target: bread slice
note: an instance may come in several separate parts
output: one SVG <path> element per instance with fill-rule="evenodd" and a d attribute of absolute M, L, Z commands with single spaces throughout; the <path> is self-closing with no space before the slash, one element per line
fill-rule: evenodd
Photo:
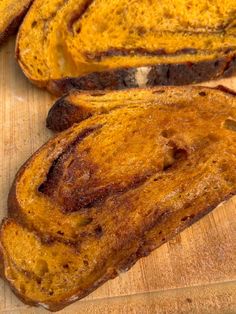
<path fill-rule="evenodd" d="M 81 89 L 114 89 L 160 85 L 180 85 L 207 80 L 234 74 L 236 66 L 236 2 L 232 0 L 223 0 L 207 1 L 203 0 L 159 1 L 144 0 L 140 1 L 113 0 L 108 2 L 103 0 L 54 0 L 48 1 L 36 0 L 22 26 L 18 37 L 17 50 L 17 56 L 19 63 L 27 77 L 41 87 L 46 87 L 53 93 L 61 95 L 74 87 Z"/>
<path fill-rule="evenodd" d="M 175 87 L 109 92 L 104 95 L 77 93 L 78 103 L 87 108 L 97 107 L 97 113 L 66 130 L 50 140 L 26 162 L 17 175 L 9 196 L 9 217 L 3 223 L 0 231 L 1 249 L 4 265 L 3 274 L 15 292 L 26 303 L 43 306 L 51 310 L 57 310 L 83 297 L 120 272 L 129 269 L 139 258 L 148 254 L 236 193 L 236 174 L 235 170 L 236 156 L 236 95 L 223 91 L 199 87 Z M 99 108 L 104 108 L 103 114 Z"/>
<path fill-rule="evenodd" d="M 139 106 L 145 103 L 153 103 L 157 102 L 164 103 L 195 102 L 199 103 L 204 102 L 211 112 L 214 108 L 210 108 L 216 103 L 228 102 L 229 97 L 236 95 L 236 92 L 221 85 L 214 88 L 200 87 L 189 88 L 183 87 L 163 87 L 152 89 L 147 89 L 127 90 L 124 94 L 124 91 L 98 91 L 84 92 L 75 89 L 57 100 L 51 108 L 48 113 L 46 124 L 48 128 L 56 132 L 59 132 L 65 130 L 73 125 L 91 117 L 91 116 L 99 114 L 105 114 L 122 107 L 127 107 L 136 105 Z M 194 94 L 194 102 L 192 99 Z"/>
<path fill-rule="evenodd" d="M 8 37 L 16 32 L 28 9 L 33 1 L 34 0 L 1 0 L 0 3 L 0 17 L 1 15 L 0 24 L 0 46 Z"/>

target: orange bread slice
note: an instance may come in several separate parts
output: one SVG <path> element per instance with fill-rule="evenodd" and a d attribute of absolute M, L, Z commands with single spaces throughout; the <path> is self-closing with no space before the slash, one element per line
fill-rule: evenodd
<path fill-rule="evenodd" d="M 193 91 L 195 95 L 194 102 L 200 103 L 204 102 L 205 106 L 211 111 L 215 109 L 210 107 L 214 106 L 215 102 L 222 102 L 227 101 L 228 97 L 236 95 L 234 91 L 220 85 L 214 88 L 205 88 L 201 87 L 187 88 L 176 88 L 170 87 L 150 89 L 140 89 L 127 91 L 124 98 L 124 91 L 90 91 L 84 92 L 74 89 L 64 96 L 58 99 L 50 109 L 46 120 L 46 124 L 48 128 L 54 131 L 59 132 L 71 127 L 74 123 L 78 123 L 95 115 L 100 114 L 104 114 L 122 107 L 133 106 L 137 106 L 148 103 L 156 103 L 154 102 L 166 103 L 193 102 L 192 99 Z"/>
<path fill-rule="evenodd" d="M 1 0 L 0 3 L 0 17 L 1 15 L 0 24 L 0 44 L 2 44 L 8 37 L 16 32 L 22 20 L 33 0 Z"/>
<path fill-rule="evenodd" d="M 9 218 L 4 221 L 0 233 L 2 258 L 4 266 L 3 275 L 23 301 L 30 304 L 41 305 L 52 310 L 58 310 L 70 303 L 85 296 L 107 280 L 114 277 L 121 271 L 129 269 L 139 258 L 146 255 L 200 218 L 222 202 L 236 193 L 236 174 L 235 170 L 236 156 L 236 99 L 234 95 L 223 91 L 199 87 L 163 88 L 110 92 L 105 95 L 80 94 L 76 95 L 87 107 L 108 108 L 103 113 L 99 112 L 54 137 L 30 158 L 18 173 L 9 196 Z M 117 104 L 111 107 L 112 102 Z"/>
<path fill-rule="evenodd" d="M 53 93 L 62 94 L 74 87 L 81 89 L 117 89 L 129 87 L 160 85 L 180 85 L 207 80 L 235 73 L 236 61 L 236 2 L 232 0 L 216 0 L 212 1 L 200 0 L 165 0 L 161 1 L 139 0 L 130 1 L 122 0 L 105 1 L 101 0 L 54 0 L 48 1 L 36 0 L 22 26 L 20 31 L 16 50 L 19 63 L 27 77 L 38 85 L 47 88 Z"/>

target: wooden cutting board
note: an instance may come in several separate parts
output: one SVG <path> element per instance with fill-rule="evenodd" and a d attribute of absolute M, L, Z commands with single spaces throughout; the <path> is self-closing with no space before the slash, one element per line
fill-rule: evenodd
<path fill-rule="evenodd" d="M 154 252 L 150 256 L 139 261 L 130 271 L 107 283 L 85 299 L 70 306 L 60 313 L 90 314 L 122 313 L 126 314 L 131 313 L 145 314 L 156 313 L 221 313 L 236 313 L 236 197 L 218 208 L 194 225 Z M 6 215 L 6 205 L 8 191 L 17 170 L 28 157 L 53 134 L 45 128 L 45 118 L 54 98 L 45 91 L 38 89 L 30 84 L 21 72 L 14 59 L 14 38 L 4 46 L 0 48 L 0 178 L 0 212 L 1 218 Z M 0 313 L 20 313 L 24 314 L 47 313 L 44 309 L 32 308 L 21 303 L 11 292 L 7 285 L 0 279 Z M 236 90 L 236 78 L 207 84 L 213 86 L 220 83 Z"/>

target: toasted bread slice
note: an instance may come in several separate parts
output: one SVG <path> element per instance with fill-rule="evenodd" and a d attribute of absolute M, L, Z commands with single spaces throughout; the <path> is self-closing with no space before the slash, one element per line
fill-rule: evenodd
<path fill-rule="evenodd" d="M 124 91 L 98 91 L 84 92 L 74 89 L 64 96 L 58 99 L 50 109 L 46 120 L 46 124 L 48 128 L 54 131 L 59 132 L 71 127 L 74 123 L 78 123 L 94 115 L 100 114 L 104 114 L 122 107 L 137 106 L 149 103 L 153 103 L 157 102 L 161 104 L 182 102 L 199 103 L 204 102 L 210 111 L 214 110 L 214 104 L 226 101 L 236 95 L 236 92 L 221 85 L 214 88 L 204 87 L 185 88 L 187 87 L 162 87 L 151 89 L 147 89 L 127 90 L 124 94 Z"/>
<path fill-rule="evenodd" d="M 163 88 L 110 92 L 105 95 L 77 94 L 78 102 L 83 100 L 88 109 L 95 106 L 100 110 L 89 118 L 73 126 L 52 139 L 33 155 L 19 171 L 9 196 L 9 218 L 4 221 L 0 232 L 1 248 L 4 266 L 3 275 L 23 301 L 30 304 L 41 305 L 52 310 L 58 310 L 70 303 L 85 296 L 107 280 L 116 276 L 120 271 L 129 269 L 139 258 L 146 255 L 203 216 L 222 202 L 236 193 L 236 173 L 235 169 L 236 157 L 236 99 L 234 95 L 223 91 L 199 87 Z M 100 109 L 103 107 L 108 109 L 101 114 Z"/>
<path fill-rule="evenodd" d="M 1 0 L 0 3 L 0 17 L 1 15 L 0 24 L 0 46 L 8 37 L 16 32 L 22 20 L 30 6 L 33 1 L 34 0 Z"/>
<path fill-rule="evenodd" d="M 52 92 L 58 94 L 63 94 L 73 87 L 81 89 L 102 89 L 106 88 L 117 89 L 129 87 L 160 85 L 180 85 L 212 79 L 235 73 L 236 63 L 236 2 L 227 0 L 217 0 L 209 2 L 202 0 L 175 0 L 151 1 L 147 0 L 137 1 L 114 0 L 109 2 L 102 0 L 54 0 L 48 1 L 36 0 L 22 26 L 19 34 L 17 46 L 17 57 L 22 68 L 27 77 L 38 85 L 47 88 Z"/>

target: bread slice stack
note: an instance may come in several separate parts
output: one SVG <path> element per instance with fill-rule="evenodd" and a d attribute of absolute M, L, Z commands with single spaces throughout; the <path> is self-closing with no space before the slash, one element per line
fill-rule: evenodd
<path fill-rule="evenodd" d="M 19 171 L 11 190 L 8 203 L 9 217 L 4 220 L 0 231 L 2 266 L 2 274 L 19 297 L 28 304 L 41 305 L 50 310 L 58 310 L 85 296 L 106 281 L 129 269 L 139 258 L 145 256 L 206 214 L 225 200 L 236 194 L 236 172 L 234 171 L 236 162 L 236 95 L 228 91 L 199 87 L 173 87 L 138 90 L 132 90 L 100 93 L 96 92 L 87 93 L 73 92 L 58 102 L 50 112 L 49 126 L 55 130 L 55 121 L 60 124 L 58 128 L 66 130 L 50 140 L 29 159 Z M 56 115 L 60 111 L 61 122 Z M 76 120 L 81 122 L 72 125 Z"/>
<path fill-rule="evenodd" d="M 75 87 L 81 89 L 118 89 L 130 87 L 138 87 L 158 85 L 180 85 L 204 81 L 234 74 L 236 67 L 236 2 L 232 0 L 216 0 L 212 1 L 200 0 L 172 0 L 154 1 L 146 0 L 138 1 L 114 0 L 110 1 L 100 0 L 35 0 L 19 32 L 16 51 L 19 64 L 28 78 L 39 86 L 46 87 L 53 93 L 60 95 Z"/>
<path fill-rule="evenodd" d="M 0 45 L 11 35 L 15 33 L 18 29 L 18 28 L 24 17 L 33 0 L 1 0 L 0 3 L 0 17 L 1 15 L 0 24 Z"/>

